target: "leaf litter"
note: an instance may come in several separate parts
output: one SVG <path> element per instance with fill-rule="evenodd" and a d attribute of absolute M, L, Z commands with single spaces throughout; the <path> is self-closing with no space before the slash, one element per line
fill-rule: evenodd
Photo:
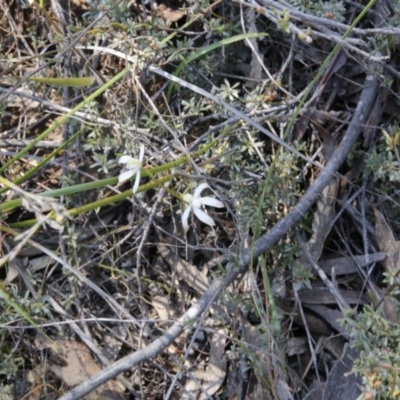
<path fill-rule="evenodd" d="M 118 18 L 106 27 L 99 25 L 79 37 L 79 49 L 69 42 L 62 48 L 72 47 L 72 70 L 93 74 L 102 82 L 124 66 L 130 56 L 138 59 L 154 49 L 158 67 L 170 68 L 167 59 L 192 47 L 205 47 L 219 40 L 229 13 L 241 17 L 245 33 L 264 33 L 260 27 L 273 23 L 279 27 L 266 38 L 248 39 L 233 63 L 227 46 L 222 46 L 217 62 L 224 75 L 225 90 L 241 90 L 225 94 L 238 102 L 236 117 L 231 109 L 218 110 L 219 102 L 201 105 L 202 97 L 195 97 L 199 108 L 186 116 L 176 98 L 160 100 L 164 81 L 146 70 L 141 78 L 147 96 L 154 96 L 160 125 L 155 125 L 139 83 L 129 79 L 103 95 L 98 104 L 89 104 L 79 118 L 87 122 L 84 152 L 78 142 L 37 175 L 19 185 L 29 194 L 62 187 L 66 182 L 107 179 L 103 171 L 111 171 L 117 179 L 116 160 L 125 154 L 138 154 L 141 141 L 149 148 L 142 166 L 158 165 L 168 157 L 179 158 L 178 148 L 195 146 L 228 127 L 233 136 L 225 143 L 226 133 L 218 137 L 212 163 L 194 160 L 197 175 L 225 202 L 226 210 L 210 210 L 211 227 L 195 223 L 186 236 L 177 210 L 178 200 L 160 200 L 150 191 L 126 199 L 104 211 L 81 213 L 61 231 L 61 224 L 51 221 L 29 237 L 34 240 L 20 248 L 8 237 L 2 238 L 13 250 L 3 278 L 7 291 L 20 302 L 19 308 L 49 319 L 51 342 L 38 335 L 20 345 L 21 365 L 15 360 L 10 373 L 5 362 L 0 362 L 0 372 L 17 393 L 17 379 L 25 380 L 18 397 L 53 399 L 89 381 L 108 366 L 154 342 L 190 306 L 201 300 L 215 280 L 224 272 L 228 253 L 240 255 L 254 239 L 256 214 L 247 219 L 247 231 L 239 227 L 241 210 L 230 197 L 232 184 L 242 185 L 243 193 L 267 179 L 272 157 L 280 151 L 271 139 L 281 139 L 300 91 L 295 85 L 307 85 L 333 43 L 341 42 L 343 46 L 325 69 L 308 104 L 302 108 L 286 150 L 302 142 L 311 158 L 308 165 L 297 162 L 288 169 L 301 170 L 290 195 L 278 194 L 271 187 L 283 189 L 284 169 L 267 192 L 277 200 L 264 216 L 264 232 L 296 206 L 290 200 L 301 194 L 301 187 L 310 186 L 321 170 L 317 158 L 326 166 L 334 154 L 361 95 L 362 78 L 367 72 L 348 55 L 354 52 L 368 64 L 373 57 L 365 52 L 363 27 L 353 30 L 358 39 L 342 40 L 345 26 L 323 13 L 324 29 L 315 18 L 291 6 L 287 16 L 279 3 L 262 1 L 254 8 L 247 4 L 245 9 L 216 2 L 200 10 L 176 0 L 147 6 L 131 1 L 124 10 L 131 26 Z M 377 268 L 395 276 L 398 272 L 399 248 L 395 233 L 370 198 L 367 206 L 355 199 L 347 204 L 365 164 L 361 158 L 343 167 L 347 175 L 333 176 L 308 216 L 309 220 L 288 231 L 279 255 L 265 254 L 273 289 L 270 293 L 258 259 L 244 275 L 249 284 L 236 279 L 217 300 L 212 298 L 207 314 L 187 325 L 188 334 L 179 336 L 166 350 L 121 373 L 118 380 L 109 380 L 84 397 L 88 399 L 151 398 L 208 398 L 283 399 L 317 398 L 333 400 L 339 396 L 332 388 L 360 384 L 350 374 L 349 358 L 358 356 L 344 345 L 350 336 L 339 322 L 348 306 L 361 310 L 364 304 L 383 302 L 385 315 L 391 321 L 398 322 L 398 307 L 374 273 Z M 17 152 L 18 143 L 29 143 L 56 119 L 56 113 L 69 111 L 75 104 L 71 93 L 24 80 L 25 72 L 37 71 L 38 48 L 44 53 L 58 44 L 66 27 L 90 17 L 96 11 L 88 1 L 73 1 L 69 17 L 52 2 L 50 15 L 34 7 L 21 8 L 17 2 L 4 9 L 1 38 L 5 80 L 0 96 L 9 96 L 2 117 L 2 164 Z M 49 143 L 43 141 L 5 173 L 12 182 L 48 154 Z M 71 196 L 62 206 L 75 210 L 123 188 L 108 185 L 99 191 Z M 2 213 L 2 224 L 16 223 L 49 214 L 24 200 L 25 209 Z M 33 325 L 26 329 L 16 319 L 0 338 L 4 348 L 14 348 L 18 325 L 30 339 L 34 337 Z M 241 118 L 244 111 L 249 119 L 260 113 L 264 125 L 273 132 L 261 139 L 254 125 Z M 196 68 L 208 79 L 218 79 L 205 62 L 179 77 L 190 85 Z M 66 131 L 79 131 L 77 120 L 47 138 L 59 145 L 67 140 Z M 278 270 L 285 257 L 285 248 L 303 243 L 298 258 Z M 375 217 L 375 236 L 368 237 L 379 249 L 367 244 L 364 226 Z M 167 34 L 178 44 L 178 50 L 162 53 Z M 189 188 L 178 174 L 171 179 L 173 188 L 184 191 Z M 135 170 L 135 193 L 140 181 L 151 182 L 153 177 L 140 174 L 141 168 Z M 93 49 L 115 44 L 118 54 L 98 53 Z M 375 111 L 369 122 L 372 127 L 388 122 Z M 42 251 L 40 245 L 62 255 L 63 264 Z M 97 169 L 89 163 L 109 156 L 111 162 Z M 46 47 L 28 36 L 28 32 L 42 33 Z M 19 199 L 15 192 L 2 196 L 2 203 Z M 247 155 L 241 167 L 233 163 L 240 152 Z M 45 64 L 44 74 L 58 74 L 60 70 Z M 280 315 L 279 336 L 276 332 L 272 315 Z M 366 129 L 363 147 L 375 137 Z M 300 268 L 306 279 L 297 281 L 295 268 Z M 9 305 L 3 305 L 2 316 L 11 315 Z M 235 117 L 243 120 L 243 132 L 236 126 Z M 66 263 L 81 272 L 74 275 L 65 267 Z M 10 93 L 17 76 L 21 87 Z M 40 30 L 35 22 L 41 18 L 45 21 Z M 387 116 L 390 100 L 382 106 Z M 74 97 L 86 95 L 74 88 Z M 263 186 L 251 198 L 258 200 Z M 129 37 L 131 29 L 138 29 L 135 37 Z M 29 379 L 21 371 L 31 368 Z M 346 393 L 351 400 L 358 390 Z M 104 10 L 108 19 L 113 10 Z M 142 49 L 139 40 L 148 40 Z M 129 139 L 120 140 L 123 131 Z M 242 175 L 231 175 L 236 168 Z"/>

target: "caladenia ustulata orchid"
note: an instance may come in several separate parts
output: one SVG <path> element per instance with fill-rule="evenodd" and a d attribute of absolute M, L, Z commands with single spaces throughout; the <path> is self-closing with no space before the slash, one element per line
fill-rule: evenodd
<path fill-rule="evenodd" d="M 224 203 L 212 197 L 200 197 L 201 192 L 205 189 L 211 187 L 206 183 L 201 183 L 195 190 L 193 195 L 185 194 L 182 198 L 187 205 L 182 215 L 182 223 L 185 233 L 189 230 L 188 218 L 192 210 L 197 218 L 202 222 L 212 227 L 216 224 L 214 221 L 202 208 L 205 206 L 210 206 L 218 208 L 223 208 L 225 207 Z"/>
<path fill-rule="evenodd" d="M 139 159 L 134 158 L 130 156 L 126 155 L 121 156 L 118 160 L 118 163 L 125 164 L 125 171 L 120 174 L 118 178 L 119 183 L 127 180 L 136 175 L 135 181 L 133 187 L 133 194 L 135 194 L 139 186 L 144 155 L 144 146 L 141 144 L 140 149 Z"/>

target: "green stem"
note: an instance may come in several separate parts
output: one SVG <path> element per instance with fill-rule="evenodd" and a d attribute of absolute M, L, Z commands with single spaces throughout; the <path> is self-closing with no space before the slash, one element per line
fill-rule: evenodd
<path fill-rule="evenodd" d="M 114 185 L 118 184 L 118 177 L 114 177 L 72 186 L 48 191 L 38 194 L 39 195 L 45 197 L 55 197 L 71 195 L 82 192 Z M 185 155 L 177 160 L 155 167 L 148 169 L 143 169 L 140 176 L 151 177 L 159 173 L 167 171 L 186 163 L 188 159 Z M 0 204 L 0 214 L 2 213 L 9 212 L 16 208 L 21 206 L 22 202 L 21 199 L 16 199 Z M 214 140 L 191 155 L 191 158 L 194 159 L 205 153 L 208 150 L 218 142 Z M 5 188 L 0 190 L 0 194 L 10 188 Z"/>
<path fill-rule="evenodd" d="M 36 146 L 36 144 L 42 140 L 59 127 L 68 121 L 74 114 L 92 101 L 119 80 L 124 77 L 127 72 L 132 68 L 130 66 L 119 73 L 109 81 L 102 86 L 86 98 L 79 104 L 68 112 L 66 115 L 62 116 L 55 121 L 51 126 L 42 133 L 36 137 L 33 141 L 21 150 L 13 157 L 0 168 L 0 174 L 4 174 L 4 173 L 13 163 L 21 158 L 25 154 Z M 24 177 L 20 178 L 23 179 Z"/>

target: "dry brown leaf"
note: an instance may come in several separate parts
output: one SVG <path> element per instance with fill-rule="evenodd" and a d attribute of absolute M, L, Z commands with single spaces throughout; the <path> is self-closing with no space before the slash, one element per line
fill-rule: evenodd
<path fill-rule="evenodd" d="M 314 380 L 310 386 L 310 390 L 306 396 L 303 400 L 321 400 L 323 393 L 325 382 L 322 382 L 318 380 Z"/>
<path fill-rule="evenodd" d="M 204 362 L 200 363 L 197 363 L 192 371 L 190 376 L 194 378 L 187 381 L 185 388 L 188 394 L 183 393 L 181 399 L 189 399 L 188 393 L 190 394 L 197 399 L 201 400 L 205 400 L 217 392 L 225 379 L 227 362 L 224 354 L 225 352 L 225 341 L 226 335 L 222 329 L 213 334 L 210 350 L 210 358 L 207 366 Z M 198 387 L 201 386 L 202 390 Z"/>
<path fill-rule="evenodd" d="M 321 254 L 325 240 L 331 229 L 331 223 L 335 216 L 335 204 L 336 204 L 339 182 L 337 178 L 333 178 L 327 186 L 323 190 L 317 204 L 317 208 L 314 214 L 312 229 L 312 234 L 306 245 L 307 250 L 314 261 L 317 262 Z M 324 134 L 320 134 L 323 141 L 323 156 L 326 162 L 327 162 L 337 146 L 329 133 L 324 131 Z M 306 255 L 302 254 L 300 259 L 303 265 L 309 265 Z"/>
<path fill-rule="evenodd" d="M 317 122 L 311 119 L 311 123 L 313 126 L 317 131 L 319 136 L 323 143 L 321 152 L 326 162 L 330 159 L 336 149 L 337 145 L 335 141 L 329 132 L 322 126 Z"/>
<path fill-rule="evenodd" d="M 257 327 L 250 324 L 248 320 L 244 316 L 240 314 L 241 328 L 244 342 L 246 343 L 248 353 L 253 356 L 251 361 L 258 363 L 254 367 L 254 371 L 261 386 L 266 389 L 270 389 L 271 381 L 271 375 L 279 376 L 279 372 L 273 373 L 274 368 L 270 356 L 269 358 L 270 350 L 267 346 L 265 335 L 263 335 Z"/>
<path fill-rule="evenodd" d="M 82 383 L 101 371 L 100 367 L 96 363 L 92 356 L 90 351 L 84 344 L 71 340 L 65 340 L 61 339 L 50 341 L 38 335 L 35 339 L 35 347 L 41 350 L 46 349 L 51 349 L 53 353 L 48 362 L 49 370 L 65 383 L 68 387 L 73 387 Z M 115 381 L 108 381 L 86 396 L 84 400 L 120 400 L 125 399 L 123 391 Z"/>
<path fill-rule="evenodd" d="M 86 10 L 90 9 L 89 8 L 87 4 L 87 0 L 72 0 L 72 3 L 79 8 L 86 11 Z"/>
<path fill-rule="evenodd" d="M 315 304 L 319 305 L 326 304 L 337 305 L 337 300 L 335 297 L 328 289 L 322 288 L 323 289 L 300 290 L 298 294 L 302 304 L 306 305 L 309 304 Z M 364 304 L 368 302 L 367 297 L 363 294 L 359 292 L 353 291 L 337 290 L 348 304 Z"/>
<path fill-rule="evenodd" d="M 181 19 L 186 13 L 187 12 L 177 9 L 173 9 L 169 7 L 164 4 L 159 4 L 157 7 L 156 11 L 156 15 L 170 22 L 175 22 Z"/>
<path fill-rule="evenodd" d="M 374 295 L 370 296 L 375 303 L 383 298 L 383 309 L 384 315 L 390 322 L 398 323 L 400 315 L 400 310 L 399 301 L 391 296 L 387 296 L 385 291 L 373 284 L 374 291 Z M 377 300 L 375 297 L 375 292 L 379 296 Z"/>
<path fill-rule="evenodd" d="M 393 273 L 397 272 L 400 266 L 400 248 L 399 244 L 396 240 L 390 227 L 381 213 L 376 209 L 374 209 L 376 220 L 375 227 L 377 240 L 380 250 L 386 253 L 386 259 L 382 262 L 387 272 Z"/>
<path fill-rule="evenodd" d="M 177 312 L 173 306 L 173 305 L 168 302 L 168 296 L 164 295 L 156 295 L 151 298 L 151 301 L 154 308 L 158 315 L 159 319 L 163 321 L 165 320 L 166 321 L 177 318 Z"/>
<path fill-rule="evenodd" d="M 43 393 L 42 393 L 45 389 L 43 386 L 43 373 L 42 369 L 40 365 L 35 365 L 32 369 L 24 371 L 17 379 L 15 383 L 14 399 L 34 400 L 38 400 L 43 399 Z M 3 400 L 1 396 L 0 397 Z"/>
<path fill-rule="evenodd" d="M 202 361 L 195 364 L 195 368 L 188 378 L 184 387 L 185 390 L 182 395 L 180 399 L 185 400 L 197 399 L 201 392 L 203 376 L 207 377 L 206 368 L 206 362 Z M 193 379 L 189 378 L 192 377 Z"/>
<path fill-rule="evenodd" d="M 280 379 L 279 378 L 275 385 L 275 391 L 276 395 L 279 400 L 293 400 L 293 396 L 292 395 L 289 387 L 287 383 L 284 381 Z"/>
<path fill-rule="evenodd" d="M 307 339 L 305 336 L 301 336 L 297 337 L 292 337 L 287 340 L 285 347 L 285 351 L 288 356 L 298 355 L 304 353 L 308 350 L 308 346 Z"/>
<path fill-rule="evenodd" d="M 317 209 L 315 213 L 312 228 L 312 235 L 307 244 L 308 250 L 315 262 L 317 262 L 322 251 L 325 240 L 330 231 L 331 227 L 330 225 L 335 216 L 335 209 L 338 187 L 338 179 L 334 178 L 324 189 L 321 197 L 317 203 Z M 304 264 L 308 264 L 306 260 Z M 301 258 L 305 260 L 305 257 Z"/>
<path fill-rule="evenodd" d="M 122 345 L 122 341 L 118 339 L 124 340 L 127 334 L 125 326 L 122 324 L 115 326 L 111 329 L 114 334 L 111 334 L 104 332 L 103 339 L 103 343 L 102 352 L 105 357 L 111 362 L 116 361 L 120 352 Z"/>
<path fill-rule="evenodd" d="M 365 267 L 370 264 L 377 262 L 383 261 L 386 257 L 385 253 L 381 252 L 379 253 L 369 254 L 367 259 L 366 255 L 350 257 L 350 256 L 343 257 L 327 260 L 321 261 L 320 260 L 318 264 L 323 271 L 327 274 L 331 275 L 333 274 L 337 276 L 341 275 L 352 274 L 358 272 L 358 267 Z"/>
<path fill-rule="evenodd" d="M 385 317 L 390 321 L 394 323 L 398 323 L 399 322 L 400 314 L 400 307 L 398 301 L 392 297 L 386 296 L 383 300 L 383 309 Z"/>
<path fill-rule="evenodd" d="M 19 276 L 19 274 L 18 269 L 16 265 L 15 260 L 10 260 L 8 264 L 8 268 L 7 275 L 5 281 L 6 283 L 10 283 L 11 282 Z"/>
<path fill-rule="evenodd" d="M 340 359 L 343 353 L 344 346 L 347 342 L 345 340 L 342 336 L 339 335 L 337 336 L 322 337 L 321 343 L 323 348 L 327 350 L 338 360 Z"/>
<path fill-rule="evenodd" d="M 348 335 L 346 331 L 342 325 L 340 325 L 338 321 L 342 318 L 343 318 L 343 315 L 341 311 L 332 309 L 328 307 L 321 305 L 308 305 L 307 308 L 316 313 L 319 315 L 335 329 L 345 337 L 349 336 Z"/>
<path fill-rule="evenodd" d="M 285 299 L 277 298 L 275 300 L 276 305 L 286 312 L 290 314 L 293 319 L 298 325 L 302 326 L 306 323 L 310 331 L 317 334 L 328 336 L 332 334 L 332 327 L 323 319 L 309 312 L 305 309 L 304 318 L 305 316 L 305 322 L 299 312 L 294 308 L 293 303 Z"/>
<path fill-rule="evenodd" d="M 247 44 L 250 46 L 252 51 L 251 68 L 249 72 L 249 77 L 253 80 L 246 82 L 245 86 L 252 89 L 258 84 L 257 81 L 261 81 L 262 77 L 263 69 L 263 60 L 264 56 L 259 50 L 258 46 L 257 39 L 253 38 L 252 39 L 247 39 L 246 45 Z M 258 33 L 255 21 L 256 16 L 254 8 L 248 8 L 245 13 L 246 21 L 248 28 L 248 33 Z"/>
<path fill-rule="evenodd" d="M 172 251 L 166 246 L 162 244 L 158 244 L 158 250 L 160 255 L 170 266 L 173 271 L 176 271 L 176 276 L 187 284 L 200 295 L 205 293 L 209 286 L 209 280 L 205 274 L 201 272 L 198 268 L 182 259 L 178 255 Z"/>
<path fill-rule="evenodd" d="M 396 274 L 398 272 L 400 265 L 400 241 L 396 241 L 395 237 L 389 225 L 380 211 L 376 209 L 374 209 L 376 220 L 375 224 L 376 236 L 379 247 L 386 255 L 383 265 L 386 271 L 392 274 Z M 384 292 L 378 288 L 375 289 L 383 299 L 384 313 L 387 319 L 393 322 L 397 323 L 399 319 L 399 310 L 400 308 L 396 300 L 390 297 L 386 296 Z"/>
<path fill-rule="evenodd" d="M 353 364 L 352 360 L 358 357 L 358 352 L 348 346 L 346 346 L 341 360 L 338 360 L 330 372 L 324 388 L 322 400 L 354 400 L 358 399 L 361 393 L 360 389 L 361 385 L 361 377 L 350 372 L 352 368 Z"/>
<path fill-rule="evenodd" d="M 261 400 L 259 399 L 268 400 L 274 400 L 273 396 L 272 395 L 269 390 L 264 387 L 261 383 L 257 382 L 250 388 L 250 392 L 246 395 L 245 400 Z"/>
<path fill-rule="evenodd" d="M 178 318 L 178 312 L 176 308 L 168 300 L 168 295 L 156 295 L 152 297 L 151 301 L 155 311 L 157 312 L 158 316 L 161 321 L 168 321 L 173 320 Z M 179 338 L 167 348 L 170 353 L 176 353 L 182 338 Z"/>
<path fill-rule="evenodd" d="M 222 384 L 225 378 L 226 374 L 226 369 L 227 363 L 225 355 L 225 349 L 226 335 L 223 329 L 218 330 L 220 331 L 215 332 L 212 338 L 210 350 L 210 358 L 208 367 L 208 371 L 212 378 L 209 382 L 207 386 L 207 391 L 210 395 L 214 395 L 218 390 Z"/>
<path fill-rule="evenodd" d="M 225 396 L 230 400 L 235 400 L 240 398 L 240 393 L 242 393 L 244 389 L 244 378 L 243 374 L 241 374 L 240 370 L 239 363 L 232 363 L 232 362 L 228 364 L 226 382 L 225 381 L 224 392 Z"/>

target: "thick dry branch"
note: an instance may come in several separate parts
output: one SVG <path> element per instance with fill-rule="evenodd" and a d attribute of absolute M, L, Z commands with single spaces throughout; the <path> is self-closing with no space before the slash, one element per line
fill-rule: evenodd
<path fill-rule="evenodd" d="M 319 17 L 306 12 L 300 11 L 290 4 L 284 1 L 268 0 L 253 0 L 245 1 L 235 0 L 235 2 L 240 3 L 240 2 L 244 5 L 251 5 L 255 7 L 263 6 L 271 10 L 288 11 L 289 15 L 289 18 L 305 24 L 311 25 L 314 29 L 319 29 L 322 27 L 327 27 L 338 30 L 339 32 L 344 33 L 350 26 L 348 25 L 329 18 Z M 400 35 L 400 29 L 393 27 L 367 28 L 361 28 L 355 27 L 351 30 L 353 35 L 365 36 L 373 34 L 392 35 Z"/>
<path fill-rule="evenodd" d="M 211 304 L 224 288 L 233 282 L 239 275 L 244 273 L 253 259 L 259 256 L 266 251 L 281 238 L 295 225 L 316 201 L 325 187 L 336 173 L 347 157 L 362 130 L 371 110 L 377 95 L 379 85 L 377 72 L 376 75 L 368 75 L 356 109 L 351 122 L 340 144 L 325 167 L 314 182 L 309 188 L 293 210 L 270 230 L 259 238 L 252 247 L 244 251 L 239 257 L 239 267 L 229 271 L 225 276 L 214 281 L 204 295 L 160 337 L 146 347 L 116 362 L 85 382 L 77 386 L 60 398 L 60 400 L 76 400 L 81 398 L 109 380 L 145 361 L 157 356 L 179 336 L 190 322 L 197 318 L 209 308 Z"/>

